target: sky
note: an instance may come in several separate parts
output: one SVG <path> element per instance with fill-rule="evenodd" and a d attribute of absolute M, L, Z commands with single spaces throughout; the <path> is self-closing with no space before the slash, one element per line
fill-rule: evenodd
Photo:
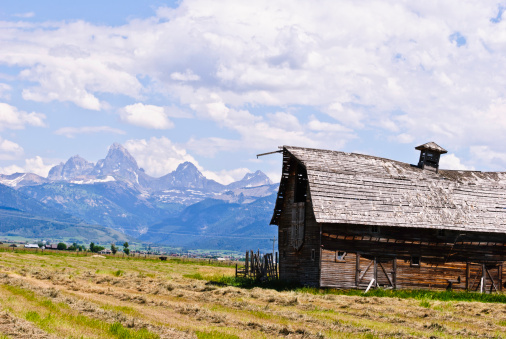
<path fill-rule="evenodd" d="M 441 160 L 441 168 L 506 172 L 506 24 L 503 18 L 506 2 L 486 1 L 320 1 L 272 0 L 90 1 L 14 1 L 0 0 L 0 173 L 31 172 L 45 176 L 51 167 L 77 154 L 92 162 L 104 158 L 110 145 L 116 141 L 125 146 L 149 175 L 158 177 L 173 171 L 180 162 L 191 161 L 209 178 L 226 183 L 242 178 L 246 173 L 260 169 L 275 181 L 279 181 L 282 162 L 280 154 L 256 158 L 256 154 L 277 150 L 281 144 L 362 153 L 415 164 L 419 156 L 414 147 L 432 140 L 449 151 Z"/>

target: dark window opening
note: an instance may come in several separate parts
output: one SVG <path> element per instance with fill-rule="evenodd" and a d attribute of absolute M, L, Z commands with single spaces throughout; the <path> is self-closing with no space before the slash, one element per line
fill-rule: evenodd
<path fill-rule="evenodd" d="M 286 250 L 283 250 L 282 255 L 283 259 L 287 258 L 286 257 Z"/>
<path fill-rule="evenodd" d="M 314 262 L 315 258 L 315 249 L 312 249 L 311 252 L 311 260 L 313 260 Z"/>
<path fill-rule="evenodd" d="M 377 226 L 373 225 L 372 227 L 371 225 L 371 233 L 377 234 L 378 232 L 379 234 L 379 226 Z"/>
<path fill-rule="evenodd" d="M 336 262 L 343 262 L 345 261 L 345 257 L 347 253 L 343 251 L 336 251 L 336 256 L 335 258 Z"/>
<path fill-rule="evenodd" d="M 443 237 L 447 234 L 446 233 L 444 229 L 441 229 L 437 230 L 437 235 L 441 237 Z"/>
<path fill-rule="evenodd" d="M 420 265 L 420 256 L 412 256 L 411 259 L 411 266 L 414 266 L 419 267 Z"/>
<path fill-rule="evenodd" d="M 307 177 L 305 169 L 303 168 L 299 165 L 296 172 L 295 183 L 295 188 L 294 201 L 295 203 L 300 202 L 304 202 L 306 201 L 307 189 Z"/>

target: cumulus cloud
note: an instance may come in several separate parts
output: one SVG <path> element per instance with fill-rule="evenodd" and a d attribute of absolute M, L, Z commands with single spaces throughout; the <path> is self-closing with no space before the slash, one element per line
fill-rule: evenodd
<path fill-rule="evenodd" d="M 461 159 L 459 158 L 454 154 L 449 153 L 451 154 L 446 154 L 441 156 L 440 163 L 440 169 L 459 170 L 474 170 L 474 166 L 468 166 L 462 163 Z"/>
<path fill-rule="evenodd" d="M 16 159 L 23 155 L 24 151 L 22 147 L 16 143 L 9 140 L 4 139 L 0 137 L 0 160 L 11 160 Z"/>
<path fill-rule="evenodd" d="M 147 105 L 140 103 L 126 106 L 119 111 L 120 120 L 126 123 L 146 128 L 157 129 L 169 129 L 174 126 L 173 122 L 168 118 L 168 114 L 163 107 L 152 105 Z"/>
<path fill-rule="evenodd" d="M 170 77 L 171 77 L 171 79 L 178 81 L 196 81 L 200 80 L 200 77 L 192 72 L 191 70 L 187 70 L 183 73 L 177 72 L 172 73 Z"/>
<path fill-rule="evenodd" d="M 127 133 L 122 130 L 108 126 L 83 126 L 81 127 L 63 127 L 55 131 L 53 134 L 62 135 L 68 138 L 73 138 L 80 134 L 108 133 L 113 134 L 118 134 L 122 135 Z"/>
<path fill-rule="evenodd" d="M 505 106 L 506 68 L 496 66 L 506 64 L 506 21 L 500 20 L 498 3 L 474 0 L 464 2 L 451 0 L 442 5 L 434 2 L 404 2 L 378 1 L 368 2 L 323 0 L 317 7 L 311 2 L 262 0 L 247 2 L 224 0 L 219 7 L 205 0 L 180 1 L 178 8 L 158 8 L 155 17 L 131 21 L 123 26 L 99 26 L 81 21 L 48 23 L 7 23 L 0 27 L 0 63 L 22 68 L 21 78 L 32 83 L 23 92 L 24 99 L 42 102 L 65 101 L 93 111 L 108 107 L 101 99 L 103 93 L 125 95 L 139 101 L 150 95 L 163 95 L 195 110 L 197 119 L 207 119 L 238 134 L 235 141 L 214 136 L 204 139 L 191 140 L 187 145 L 216 145 L 215 150 L 229 150 L 241 147 L 262 149 L 285 143 L 340 148 L 360 133 L 379 133 L 401 143 L 420 139 L 435 140 L 449 146 L 491 145 L 500 152 L 505 122 Z M 137 104 L 125 107 L 119 116 L 124 122 L 148 128 L 169 128 L 173 125 L 166 110 L 156 106 Z M 310 113 L 294 115 L 291 110 L 308 106 Z M 273 107 L 271 116 L 252 108 Z M 286 108 L 286 126 L 281 123 L 282 116 L 276 113 Z M 306 122 L 307 115 L 315 115 L 317 119 Z M 354 132 L 338 131 L 340 125 Z"/>
<path fill-rule="evenodd" d="M 24 166 L 10 165 L 6 167 L 0 168 L 0 173 L 6 174 L 21 173 L 33 173 L 43 177 L 47 177 L 49 170 L 56 164 L 47 164 L 40 156 L 36 156 L 33 158 L 29 158 L 24 160 Z"/>
<path fill-rule="evenodd" d="M 24 129 L 26 125 L 29 125 L 41 127 L 45 126 L 43 119 L 44 120 L 46 118 L 44 114 L 32 112 L 33 113 L 27 113 L 23 111 L 19 110 L 15 107 L 5 103 L 0 103 L 0 130 L 9 129 Z"/>
<path fill-rule="evenodd" d="M 157 177 L 160 177 L 174 171 L 180 163 L 188 161 L 198 165 L 198 164 L 194 157 L 187 153 L 185 149 L 173 143 L 170 139 L 163 137 L 159 138 L 153 137 L 148 140 L 144 139 L 132 139 L 125 142 L 124 146 L 132 155 L 136 159 L 139 167 L 143 167 L 147 174 Z"/>
<path fill-rule="evenodd" d="M 471 146 L 470 149 L 470 154 L 474 161 L 480 163 L 483 167 L 483 165 L 496 170 L 502 171 L 506 171 L 506 151 L 498 151 L 493 149 L 489 146 Z"/>
<path fill-rule="evenodd" d="M 10 99 L 10 92 L 12 88 L 10 85 L 4 83 L 0 83 L 0 99 Z"/>

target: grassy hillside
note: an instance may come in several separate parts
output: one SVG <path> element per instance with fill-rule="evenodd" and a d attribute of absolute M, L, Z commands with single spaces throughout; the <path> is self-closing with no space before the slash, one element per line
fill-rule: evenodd
<path fill-rule="evenodd" d="M 414 338 L 472 338 L 476 337 L 497 338 L 506 336 L 504 295 L 497 297 L 494 303 L 455 301 L 450 293 L 440 301 L 437 293 L 425 295 L 394 293 L 387 297 L 367 296 L 358 292 L 333 292 L 310 289 L 280 290 L 259 287 L 252 284 L 241 284 L 233 278 L 234 268 L 208 265 L 203 262 L 190 262 L 111 258 L 55 254 L 49 255 L 0 252 L 0 337 L 24 337 L 48 338 L 52 335 L 58 337 L 115 338 L 274 338 L 279 337 L 302 338 L 381 338 L 385 337 Z M 235 284 L 240 287 L 226 285 Z"/>

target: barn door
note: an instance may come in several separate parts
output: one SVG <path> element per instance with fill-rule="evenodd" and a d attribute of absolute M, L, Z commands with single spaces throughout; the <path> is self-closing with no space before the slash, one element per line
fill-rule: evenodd
<path fill-rule="evenodd" d="M 467 272 L 467 287 L 469 290 L 482 292 L 486 293 L 499 292 L 502 290 L 502 264 L 468 264 Z"/>
<path fill-rule="evenodd" d="M 291 238 L 293 247 L 297 252 L 302 247 L 304 238 L 305 226 L 305 202 L 298 202 L 293 204 L 292 213 L 292 217 Z"/>
<path fill-rule="evenodd" d="M 396 267 L 395 258 L 387 258 L 373 257 L 369 258 L 363 257 L 357 254 L 356 275 L 356 284 L 357 288 L 367 288 L 372 282 L 372 287 L 396 288 Z"/>

